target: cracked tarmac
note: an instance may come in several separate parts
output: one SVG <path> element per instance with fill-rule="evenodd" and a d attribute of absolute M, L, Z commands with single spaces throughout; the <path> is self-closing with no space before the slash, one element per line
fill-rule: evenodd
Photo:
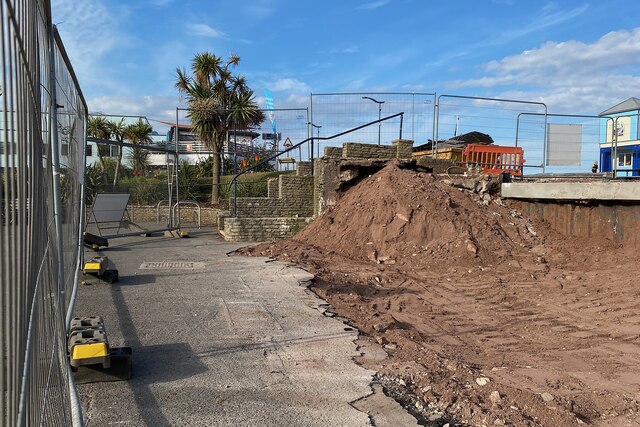
<path fill-rule="evenodd" d="M 133 350 L 134 365 L 132 378 L 125 382 L 93 383 L 78 386 L 87 426 L 282 426 L 409 426 L 418 424 L 395 401 L 371 386 L 373 372 L 357 365 L 353 359 L 362 355 L 355 343 L 359 333 L 338 319 L 321 315 L 327 304 L 305 288 L 312 276 L 300 269 L 277 262 L 265 262 L 267 258 L 230 257 L 226 254 L 239 246 L 219 240 L 213 232 L 194 231 L 190 240 L 162 237 L 136 237 L 110 240 L 111 247 L 104 252 L 119 269 L 120 282 L 110 285 L 104 283 L 80 287 L 75 316 L 100 316 L 104 318 L 111 346 L 130 346 Z M 187 261 L 195 264 L 181 263 L 182 268 L 150 270 L 145 263 L 158 263 L 166 261 Z"/>

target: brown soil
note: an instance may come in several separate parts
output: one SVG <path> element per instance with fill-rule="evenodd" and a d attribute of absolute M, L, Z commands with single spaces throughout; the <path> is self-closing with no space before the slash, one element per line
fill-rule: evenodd
<path fill-rule="evenodd" d="M 387 349 L 390 357 L 381 362 L 363 362 L 388 381 L 391 377 L 412 397 L 413 412 L 418 412 L 426 425 L 474 425 L 571 426 L 583 423 L 600 426 L 639 425 L 640 373 L 640 289 L 634 274 L 639 256 L 606 240 L 565 238 L 552 231 L 548 224 L 527 218 L 495 198 L 454 187 L 430 174 L 400 168 L 395 162 L 346 191 L 336 205 L 290 240 L 243 249 L 245 255 L 272 256 L 299 264 L 317 276 L 312 289 L 333 306 L 335 311 Z"/>

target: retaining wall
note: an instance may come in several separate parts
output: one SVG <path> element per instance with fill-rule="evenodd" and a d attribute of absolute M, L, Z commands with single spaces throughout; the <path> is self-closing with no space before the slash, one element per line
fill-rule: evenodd
<path fill-rule="evenodd" d="M 294 235 L 304 227 L 311 219 L 309 218 L 229 218 L 224 218 L 222 229 L 220 227 L 220 233 L 225 240 L 232 241 L 252 241 L 257 242 L 288 238 Z"/>
<path fill-rule="evenodd" d="M 129 205 L 128 209 L 132 222 L 136 223 L 153 222 L 157 222 L 157 210 L 156 206 L 149 206 Z M 203 226 L 207 226 L 216 225 L 219 212 L 221 212 L 221 209 L 206 207 L 201 207 L 200 211 L 201 215 L 201 222 Z M 190 225 L 197 224 L 197 208 L 190 206 L 180 206 L 180 218 L 181 222 L 186 223 Z M 167 223 L 169 210 L 166 204 L 159 209 L 160 217 L 160 225 L 164 225 Z"/>
<path fill-rule="evenodd" d="M 619 203 L 598 203 L 584 204 L 567 202 L 511 200 L 510 205 L 521 211 L 544 220 L 557 232 L 568 237 L 596 237 L 611 241 L 618 242 L 636 249 L 640 249 L 640 203 L 623 204 Z"/>

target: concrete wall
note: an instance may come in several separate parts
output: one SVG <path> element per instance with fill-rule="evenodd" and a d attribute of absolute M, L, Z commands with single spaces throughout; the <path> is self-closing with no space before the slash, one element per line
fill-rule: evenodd
<path fill-rule="evenodd" d="M 509 202 L 511 206 L 530 215 L 536 216 L 548 222 L 552 228 L 561 234 L 568 237 L 593 237 L 611 241 L 619 242 L 636 249 L 640 249 L 640 203 L 626 204 L 600 203 L 588 205 L 575 203 L 546 201 L 531 201 L 515 200 Z"/>
<path fill-rule="evenodd" d="M 589 182 L 524 182 L 502 183 L 502 196 L 506 198 L 552 200 L 565 200 L 574 201 L 581 200 L 640 201 L 640 184 L 635 181 L 604 181 L 596 182 L 593 181 Z"/>
<path fill-rule="evenodd" d="M 250 241 L 257 242 L 288 238 L 294 235 L 306 225 L 310 220 L 310 218 L 224 218 L 223 225 L 219 232 L 225 240 L 234 241 Z"/>

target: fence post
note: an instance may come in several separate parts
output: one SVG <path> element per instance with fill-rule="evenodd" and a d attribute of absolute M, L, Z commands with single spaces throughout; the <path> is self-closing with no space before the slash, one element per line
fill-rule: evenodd
<path fill-rule="evenodd" d="M 311 123 L 313 123 L 313 93 L 310 93 L 310 119 L 307 124 L 308 134 L 308 138 L 310 138 L 310 155 L 311 171 L 311 175 L 314 176 L 314 140 L 312 134 Z"/>

